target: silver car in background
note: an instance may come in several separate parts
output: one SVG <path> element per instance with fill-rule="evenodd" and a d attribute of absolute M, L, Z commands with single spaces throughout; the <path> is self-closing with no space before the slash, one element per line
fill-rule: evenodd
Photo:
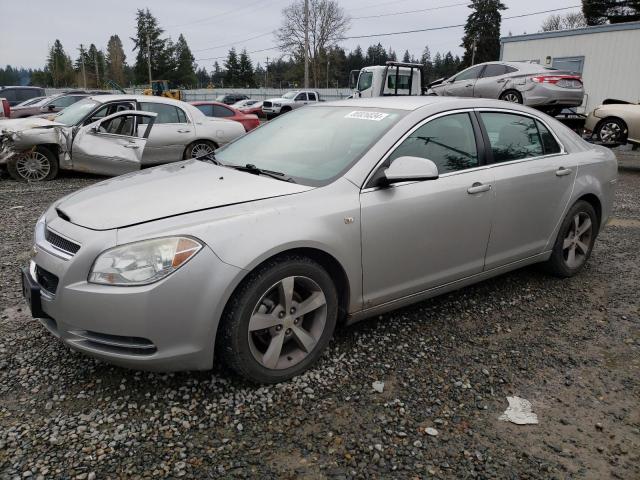
<path fill-rule="evenodd" d="M 580 106 L 583 102 L 584 88 L 580 75 L 569 71 L 562 71 L 527 62 L 487 62 L 470 67 L 447 79 L 439 80 L 429 85 L 430 93 L 441 96 L 452 96 L 497 99 L 522 104 L 533 107 L 553 115 L 559 113 L 563 108 Z"/>
<path fill-rule="evenodd" d="M 217 358 L 251 381 L 270 383 L 288 379 L 313 365 L 329 341 L 338 322 L 355 322 L 540 261 L 561 278 L 577 274 L 587 262 L 598 233 L 611 213 L 618 166 L 611 150 L 587 143 L 557 121 L 528 107 L 491 100 L 407 96 L 348 100 L 309 106 L 278 118 L 221 149 L 206 161 L 193 159 L 107 180 L 64 197 L 50 206 L 36 224 L 32 260 L 22 273 L 23 291 L 33 313 L 51 333 L 75 350 L 127 367 L 160 370 L 210 369 Z"/>
<path fill-rule="evenodd" d="M 36 115 L 43 116 L 57 113 L 71 105 L 91 95 L 87 93 L 75 93 L 73 94 L 60 94 L 41 98 L 37 101 L 29 100 L 13 107 L 11 111 L 11 118 L 25 118 Z"/>

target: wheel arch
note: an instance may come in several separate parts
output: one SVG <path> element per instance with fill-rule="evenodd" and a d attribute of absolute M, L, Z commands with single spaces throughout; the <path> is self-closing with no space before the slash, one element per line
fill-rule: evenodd
<path fill-rule="evenodd" d="M 602 220 L 602 203 L 599 197 L 593 193 L 587 193 L 582 195 L 575 200 L 574 204 L 580 201 L 585 201 L 591 205 L 594 209 L 596 213 L 598 222 L 598 228 L 595 230 L 599 230 Z"/>
<path fill-rule="evenodd" d="M 252 272 L 258 269 L 264 264 L 277 258 L 292 255 L 303 256 L 312 259 L 325 268 L 333 281 L 338 294 L 339 304 L 339 321 L 344 320 L 348 314 L 351 295 L 351 287 L 348 276 L 345 269 L 335 256 L 320 248 L 307 246 L 302 246 L 285 249 L 262 258 L 251 264 L 250 268 L 247 268 L 241 278 L 236 282 L 235 286 L 229 295 L 225 300 L 225 309 L 237 291 L 243 284 Z"/>

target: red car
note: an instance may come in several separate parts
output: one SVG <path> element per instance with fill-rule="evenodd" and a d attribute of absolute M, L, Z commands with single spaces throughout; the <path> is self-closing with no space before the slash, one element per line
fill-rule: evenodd
<path fill-rule="evenodd" d="M 247 132 L 259 126 L 260 122 L 256 115 L 243 113 L 229 106 L 219 102 L 211 101 L 193 101 L 195 102 L 189 102 L 197 108 L 208 117 L 214 117 L 225 118 L 236 121 L 242 124 Z"/>

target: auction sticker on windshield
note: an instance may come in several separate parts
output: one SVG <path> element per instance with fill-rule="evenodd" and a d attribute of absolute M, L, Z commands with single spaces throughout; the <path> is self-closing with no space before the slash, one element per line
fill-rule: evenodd
<path fill-rule="evenodd" d="M 365 120 L 380 121 L 390 115 L 387 113 L 378 112 L 360 111 L 353 111 L 345 116 L 345 118 L 360 119 Z"/>

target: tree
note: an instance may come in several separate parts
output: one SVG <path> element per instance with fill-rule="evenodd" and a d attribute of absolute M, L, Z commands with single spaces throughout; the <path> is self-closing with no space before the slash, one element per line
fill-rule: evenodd
<path fill-rule="evenodd" d="M 408 51 L 409 50 L 405 50 L 405 52 L 403 56 L 403 60 L 402 61 L 406 63 L 410 63 L 411 61 L 411 57 Z"/>
<path fill-rule="evenodd" d="M 195 59 L 183 35 L 180 34 L 174 48 L 175 70 L 173 74 L 169 76 L 176 85 L 189 86 L 194 85 L 198 81 L 195 70 Z"/>
<path fill-rule="evenodd" d="M 468 17 L 464 30 L 465 32 L 461 46 L 465 48 L 465 52 L 463 58 L 464 65 L 471 65 L 473 57 L 473 63 L 480 63 L 499 59 L 500 43 L 501 10 L 505 10 L 506 6 L 499 0 L 471 0 L 469 7 L 473 11 Z M 475 46 L 475 56 L 473 52 Z"/>
<path fill-rule="evenodd" d="M 195 73 L 197 81 L 197 87 L 200 88 L 207 88 L 210 82 L 211 82 L 211 78 L 208 73 L 206 69 L 204 67 L 200 67 Z"/>
<path fill-rule="evenodd" d="M 73 85 L 75 82 L 75 74 L 71 59 L 66 53 L 59 39 L 56 39 L 53 45 L 50 49 L 47 61 L 47 68 L 51 73 L 51 79 L 54 88 L 64 87 Z"/>
<path fill-rule="evenodd" d="M 371 45 L 367 50 L 365 61 L 366 65 L 384 65 L 389 58 L 387 52 L 379 42 L 377 45 Z"/>
<path fill-rule="evenodd" d="M 421 58 L 421 62 L 423 65 L 425 76 L 425 81 L 428 82 L 432 80 L 434 75 L 433 68 L 433 64 L 431 58 L 430 50 L 428 46 L 425 46 Z"/>
<path fill-rule="evenodd" d="M 350 24 L 350 19 L 339 5 L 338 0 L 308 0 L 309 6 L 308 18 L 309 29 L 309 56 L 314 85 L 318 87 L 321 63 L 320 57 L 332 47 L 337 45 L 348 29 Z M 283 19 L 281 27 L 277 30 L 275 36 L 281 51 L 299 60 L 304 58 L 305 40 L 305 0 L 296 0 L 282 11 Z"/>
<path fill-rule="evenodd" d="M 640 0 L 583 0 L 582 5 L 582 11 L 588 25 L 598 25 L 608 23 L 621 23 L 640 20 Z"/>
<path fill-rule="evenodd" d="M 235 48 L 233 47 L 229 50 L 227 58 L 225 61 L 225 68 L 226 72 L 224 76 L 224 81 L 228 87 L 235 86 L 239 83 L 240 75 L 240 66 L 237 54 Z"/>
<path fill-rule="evenodd" d="M 121 86 L 126 84 L 125 68 L 126 64 L 126 57 L 123 48 L 122 42 L 118 35 L 112 35 L 107 43 L 106 66 L 106 70 L 105 77 L 116 82 Z"/>
<path fill-rule="evenodd" d="M 133 50 L 137 52 L 134 68 L 135 82 L 139 84 L 146 84 L 149 82 L 148 73 L 148 62 L 147 47 L 150 51 L 151 63 L 151 74 L 153 79 L 162 79 L 161 73 L 165 73 L 167 66 L 166 40 L 161 38 L 164 29 L 159 27 L 157 19 L 152 15 L 149 9 L 143 10 L 138 8 L 136 16 L 136 36 L 130 39 L 134 42 Z"/>
<path fill-rule="evenodd" d="M 580 28 L 587 25 L 586 21 L 582 13 L 578 12 L 571 12 L 565 15 L 552 15 L 545 19 L 541 27 L 543 32 L 569 29 Z"/>
<path fill-rule="evenodd" d="M 214 86 L 221 86 L 224 78 L 224 73 L 219 64 L 216 60 L 213 66 L 213 70 L 211 74 L 211 80 Z"/>
<path fill-rule="evenodd" d="M 252 63 L 250 58 L 247 53 L 246 49 L 243 49 L 239 56 L 238 73 L 238 79 L 240 87 L 250 88 L 254 86 L 254 72 Z"/>

